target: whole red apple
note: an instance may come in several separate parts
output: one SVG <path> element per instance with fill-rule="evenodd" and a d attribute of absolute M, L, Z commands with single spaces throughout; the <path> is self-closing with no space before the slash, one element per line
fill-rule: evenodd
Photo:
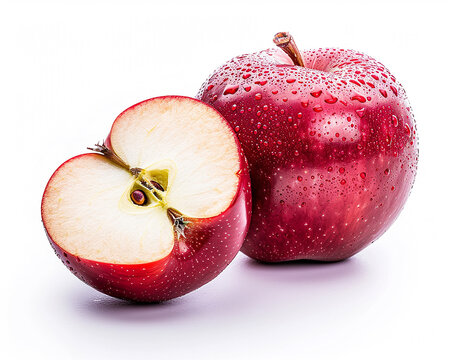
<path fill-rule="evenodd" d="M 236 137 L 229 125 L 217 111 L 197 100 L 178 96 L 168 96 L 148 100 L 135 105 L 126 110 L 117 118 L 105 143 L 92 149 L 98 153 L 83 154 L 68 160 L 57 169 L 49 181 L 42 199 L 42 219 L 51 244 L 62 261 L 78 278 L 98 290 L 114 297 L 131 300 L 150 302 L 166 300 L 180 296 L 196 289 L 214 278 L 228 265 L 238 252 L 245 237 L 250 217 L 251 204 L 250 183 L 246 161 Z"/>
<path fill-rule="evenodd" d="M 216 70 L 201 88 L 198 97 L 216 108 L 229 122 L 238 136 L 250 165 L 253 201 L 252 220 L 242 251 L 252 258 L 270 262 L 304 259 L 331 261 L 349 258 L 383 234 L 398 216 L 412 188 L 417 169 L 418 153 L 415 122 L 403 88 L 392 74 L 378 61 L 358 51 L 339 49 L 321 49 L 299 52 L 289 33 L 278 33 L 273 41 L 280 47 L 237 57 Z"/>

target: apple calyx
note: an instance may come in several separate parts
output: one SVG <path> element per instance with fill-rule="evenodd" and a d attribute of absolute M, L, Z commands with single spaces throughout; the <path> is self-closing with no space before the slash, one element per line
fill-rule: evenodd
<path fill-rule="evenodd" d="M 177 234 L 177 238 L 179 241 L 180 237 L 186 237 L 184 232 L 187 226 L 190 222 L 190 221 L 185 220 L 181 213 L 180 213 L 176 210 L 172 208 L 168 208 L 167 211 L 169 218 L 172 222 L 174 229 Z"/>
<path fill-rule="evenodd" d="M 299 66 L 304 67 L 304 63 L 300 52 L 292 36 L 287 32 L 279 32 L 274 35 L 273 42 L 287 54 L 295 65 Z"/>
<path fill-rule="evenodd" d="M 182 237 L 185 237 L 185 230 L 190 222 L 184 219 L 184 216 L 178 211 L 169 207 L 166 201 L 166 190 L 168 173 L 163 171 L 152 170 L 150 175 L 145 169 L 136 167 L 132 168 L 124 161 L 111 149 L 106 146 L 104 142 L 102 144 L 98 143 L 88 149 L 104 156 L 113 163 L 122 168 L 130 172 L 135 178 L 135 183 L 132 187 L 130 193 L 130 199 L 135 205 L 142 206 L 146 206 L 150 204 L 156 204 L 167 210 L 168 217 L 171 221 L 178 240 Z M 159 182 L 149 178 L 154 176 Z"/>

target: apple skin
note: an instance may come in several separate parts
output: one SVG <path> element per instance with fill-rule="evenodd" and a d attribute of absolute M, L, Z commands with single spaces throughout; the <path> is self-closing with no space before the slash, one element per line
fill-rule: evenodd
<path fill-rule="evenodd" d="M 240 160 L 239 181 L 236 195 L 227 209 L 218 216 L 207 218 L 184 218 L 190 222 L 185 229 L 185 237 L 174 238 L 174 246 L 171 253 L 162 259 L 152 262 L 140 264 L 119 264 L 100 262 L 81 258 L 62 249 L 48 234 L 43 213 L 43 206 L 46 196 L 47 186 L 44 192 L 41 207 L 41 214 L 48 239 L 57 256 L 74 275 L 84 282 L 102 293 L 121 299 L 139 302 L 159 302 L 169 300 L 186 294 L 209 282 L 222 272 L 238 253 L 241 247 L 248 229 L 251 215 L 251 188 L 247 162 L 241 149 L 239 153 Z M 103 156 L 98 154 L 89 153 L 76 156 L 68 160 L 59 167 L 52 176 L 53 177 L 63 165 L 81 156 Z M 106 143 L 111 149 L 110 135 Z M 237 146 L 241 148 L 237 139 L 235 138 Z"/>
<path fill-rule="evenodd" d="M 381 236 L 397 218 L 411 191 L 417 170 L 418 146 L 415 122 L 404 89 L 381 63 L 357 51 L 338 49 L 323 49 L 304 51 L 302 55 L 305 67 L 296 66 L 281 49 L 275 48 L 237 57 L 218 68 L 202 86 L 197 97 L 216 108 L 229 122 L 237 134 L 249 163 L 253 198 L 252 218 L 248 234 L 242 249 L 245 254 L 260 261 L 275 262 L 303 259 L 326 261 L 338 261 L 354 255 Z"/>

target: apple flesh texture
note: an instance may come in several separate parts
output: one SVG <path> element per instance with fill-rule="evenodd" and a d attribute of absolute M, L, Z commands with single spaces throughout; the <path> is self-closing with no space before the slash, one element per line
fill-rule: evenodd
<path fill-rule="evenodd" d="M 146 174 L 167 174 L 164 204 L 157 202 L 148 206 L 139 206 L 130 201 L 130 194 L 136 184 L 136 177 L 100 154 L 83 154 L 70 159 L 58 168 L 49 181 L 42 199 L 42 217 L 49 240 L 57 255 L 74 275 L 92 287 L 106 294 L 123 299 L 144 302 L 154 302 L 172 299 L 194 290 L 216 277 L 232 260 L 240 249 L 247 231 L 251 210 L 250 182 L 246 161 L 236 137 L 227 123 L 217 111 L 195 99 L 169 96 L 151 99 L 133 106 L 122 113 L 114 123 L 105 144 L 131 167 L 148 168 Z M 177 235 L 166 212 L 171 205 L 181 212 L 186 223 L 184 234 Z"/>
<path fill-rule="evenodd" d="M 234 58 L 216 70 L 200 89 L 198 98 L 212 105 L 227 119 L 237 134 L 249 163 L 252 186 L 253 204 L 251 225 L 242 249 L 245 254 L 260 261 L 274 262 L 301 259 L 335 261 L 350 257 L 378 238 L 393 223 L 407 200 L 416 175 L 418 153 L 415 122 L 403 88 L 382 64 L 370 57 L 356 51 L 337 49 L 321 49 L 302 52 L 305 67 L 296 66 L 282 50 L 277 48 Z"/>

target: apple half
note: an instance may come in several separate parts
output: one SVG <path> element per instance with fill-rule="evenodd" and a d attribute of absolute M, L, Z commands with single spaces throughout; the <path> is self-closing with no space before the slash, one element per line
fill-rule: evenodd
<path fill-rule="evenodd" d="M 183 295 L 198 288 L 216 277 L 232 260 L 239 251 L 247 232 L 251 211 L 250 181 L 246 161 L 235 134 L 224 118 L 213 108 L 197 100 L 179 96 L 167 96 L 150 99 L 132 106 L 118 116 L 105 143 L 92 148 L 95 152 L 77 156 L 63 163 L 51 177 L 44 192 L 41 209 L 44 226 L 51 244 L 65 265 L 81 280 L 103 293 L 122 299 L 147 302 L 163 301 Z"/>

